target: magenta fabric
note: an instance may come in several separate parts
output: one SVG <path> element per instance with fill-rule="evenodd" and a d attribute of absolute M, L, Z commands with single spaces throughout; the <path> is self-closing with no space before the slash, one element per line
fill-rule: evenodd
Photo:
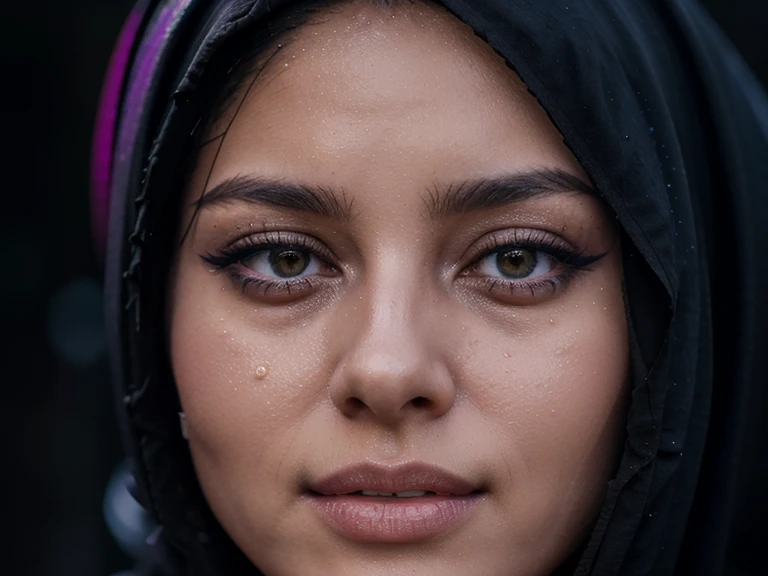
<path fill-rule="evenodd" d="M 100 104 L 97 115 L 93 141 L 91 173 L 91 222 L 93 238 L 98 256 L 103 259 L 105 252 L 112 166 L 112 154 L 116 130 L 116 121 L 119 109 L 120 97 L 124 85 L 131 52 L 147 4 L 140 4 L 133 9 L 124 24 L 110 60 L 108 70 L 102 90 Z"/>
<path fill-rule="evenodd" d="M 120 164 L 130 160 L 128 156 L 133 147 L 144 108 L 146 97 L 166 42 L 184 10 L 188 7 L 192 0 L 169 1 L 153 19 L 148 30 L 143 35 L 140 43 L 136 48 L 137 34 L 143 22 L 148 2 L 141 2 L 137 4 L 127 19 L 114 50 L 105 82 L 95 130 L 92 159 L 91 202 L 91 212 L 93 236 L 97 253 L 102 260 L 105 256 L 110 201 L 114 181 L 125 173 Z M 124 84 L 129 79 L 125 96 L 121 100 Z"/>

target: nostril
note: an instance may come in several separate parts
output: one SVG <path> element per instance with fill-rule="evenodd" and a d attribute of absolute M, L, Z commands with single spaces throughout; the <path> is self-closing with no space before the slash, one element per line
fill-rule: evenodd
<path fill-rule="evenodd" d="M 424 397 L 420 396 L 415 398 L 411 401 L 414 407 L 419 408 L 423 408 L 427 407 L 431 403 L 429 399 L 428 399 Z"/>
<path fill-rule="evenodd" d="M 351 397 L 346 400 L 345 404 L 350 413 L 354 414 L 359 412 L 364 409 L 365 409 L 366 405 L 362 400 L 356 397 Z"/>

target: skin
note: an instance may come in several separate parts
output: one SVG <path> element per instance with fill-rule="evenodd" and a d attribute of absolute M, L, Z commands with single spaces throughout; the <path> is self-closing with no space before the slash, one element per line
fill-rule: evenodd
<path fill-rule="evenodd" d="M 298 574 L 549 575 L 579 546 L 592 526 L 621 451 L 629 366 L 621 261 L 612 215 L 594 195 L 566 191 L 438 219 L 427 210 L 430 193 L 463 182 L 538 169 L 560 169 L 588 183 L 587 177 L 544 112 L 516 76 L 491 49 L 458 20 L 439 9 L 419 4 L 384 9 L 355 1 L 322 16 L 287 39 L 247 95 L 213 163 L 219 141 L 204 147 L 186 193 L 184 223 L 194 222 L 176 256 L 168 298 L 170 352 L 180 398 L 187 419 L 192 456 L 204 493 L 221 524 L 252 562 L 268 575 Z M 481 502 L 455 529 L 414 544 L 364 544 L 330 530 L 303 497 L 308 482 L 366 461 L 388 464 L 417 461 L 437 465 L 484 488 Z M 201 257 L 265 230 L 314 238 L 334 256 L 334 267 L 319 268 L 308 289 L 295 289 L 293 295 L 241 287 L 228 270 L 217 269 Z M 493 268 L 493 257 L 479 272 L 472 261 L 491 232 L 508 235 L 530 229 L 568 243 L 585 254 L 606 254 L 556 288 L 489 291 L 486 271 Z M 351 203 L 351 218 L 339 219 L 244 201 L 212 203 L 193 215 L 200 194 L 239 174 L 324 187 Z M 234 116 L 242 90 L 209 133 L 216 136 Z M 239 269 L 259 278 L 265 276 L 241 264 Z"/>

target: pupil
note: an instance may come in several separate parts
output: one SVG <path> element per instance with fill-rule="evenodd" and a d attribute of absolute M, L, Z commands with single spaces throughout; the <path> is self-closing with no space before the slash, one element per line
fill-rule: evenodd
<path fill-rule="evenodd" d="M 270 263 L 278 276 L 285 277 L 292 277 L 300 274 L 309 266 L 309 258 L 307 253 L 303 251 L 294 249 L 278 250 L 270 252 Z"/>
<path fill-rule="evenodd" d="M 536 266 L 537 260 L 531 251 L 517 248 L 497 253 L 497 265 L 502 274 L 509 277 L 522 278 L 526 277 L 532 273 Z"/>

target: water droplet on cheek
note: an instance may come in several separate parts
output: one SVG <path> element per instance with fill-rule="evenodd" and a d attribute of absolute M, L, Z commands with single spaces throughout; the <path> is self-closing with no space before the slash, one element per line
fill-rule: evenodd
<path fill-rule="evenodd" d="M 266 378 L 269 373 L 269 367 L 266 363 L 262 363 L 257 366 L 255 370 L 255 377 L 260 380 Z"/>

